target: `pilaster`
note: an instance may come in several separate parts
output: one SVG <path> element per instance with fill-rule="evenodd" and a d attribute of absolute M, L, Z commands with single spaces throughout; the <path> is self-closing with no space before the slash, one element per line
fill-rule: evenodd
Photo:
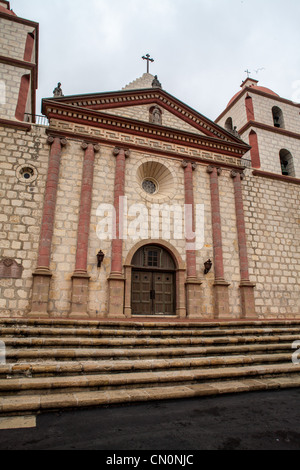
<path fill-rule="evenodd" d="M 224 278 L 223 248 L 222 235 L 222 229 L 220 208 L 219 185 L 218 178 L 221 174 L 222 170 L 213 166 L 209 166 L 206 171 L 210 176 L 211 204 L 213 241 L 214 259 L 214 268 L 215 274 L 214 289 L 215 317 L 220 319 L 230 317 L 228 286 L 229 288 L 230 284 Z"/>
<path fill-rule="evenodd" d="M 196 246 L 195 223 L 194 189 L 193 174 L 197 167 L 197 164 L 187 161 L 182 161 L 182 167 L 184 170 L 185 192 L 185 216 L 186 238 L 186 256 L 187 272 L 186 287 L 187 313 L 189 318 L 197 318 L 201 317 L 202 307 L 202 298 L 201 289 L 202 281 L 198 280 L 197 276 L 196 261 Z"/>
<path fill-rule="evenodd" d="M 126 158 L 129 158 L 130 152 L 123 148 L 116 147 L 112 154 L 116 157 L 115 178 L 114 205 L 115 213 L 115 222 L 114 220 L 115 234 L 112 241 L 111 272 L 108 279 L 109 297 L 109 309 L 108 313 L 109 317 L 120 317 L 124 316 L 124 294 L 125 278 L 123 274 L 123 227 L 124 223 L 122 205 L 122 199 L 125 194 L 125 176 Z"/>
<path fill-rule="evenodd" d="M 241 281 L 240 285 L 242 312 L 242 318 L 251 318 L 256 317 L 254 293 L 255 284 L 251 283 L 249 277 L 249 269 L 247 245 L 244 211 L 241 180 L 243 179 L 243 175 L 235 171 L 231 171 L 231 177 L 233 180 L 235 200 L 236 216 L 239 249 L 240 269 Z"/>
<path fill-rule="evenodd" d="M 50 283 L 52 275 L 50 269 L 51 249 L 53 233 L 58 184 L 62 149 L 68 143 L 64 138 L 49 136 L 48 143 L 51 147 L 49 161 L 46 187 L 45 192 L 44 204 L 38 256 L 37 268 L 33 274 L 33 282 L 32 303 L 30 316 L 44 317 L 48 317 L 48 307 Z"/>
<path fill-rule="evenodd" d="M 91 143 L 83 142 L 81 147 L 84 151 L 84 157 L 82 177 L 82 182 L 79 219 L 78 228 L 77 242 L 76 261 L 75 270 L 72 276 L 72 301 L 70 318 L 79 317 L 88 317 L 88 305 L 89 283 L 90 276 L 88 274 L 87 270 L 88 248 L 92 199 L 92 195 L 94 171 L 95 154 L 100 151 L 100 147 Z"/>

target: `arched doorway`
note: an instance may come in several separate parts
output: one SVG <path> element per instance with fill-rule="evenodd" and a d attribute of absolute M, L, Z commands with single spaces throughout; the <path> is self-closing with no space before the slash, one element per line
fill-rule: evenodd
<path fill-rule="evenodd" d="M 176 265 L 170 253 L 160 245 L 145 245 L 138 250 L 133 257 L 132 262 L 131 291 L 131 307 L 132 315 L 176 315 Z"/>

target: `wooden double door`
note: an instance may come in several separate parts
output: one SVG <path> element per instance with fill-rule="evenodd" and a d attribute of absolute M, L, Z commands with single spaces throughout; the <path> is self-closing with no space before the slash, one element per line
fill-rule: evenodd
<path fill-rule="evenodd" d="M 176 303 L 175 294 L 175 272 L 168 272 L 152 270 L 147 270 L 133 269 L 132 274 L 132 315 L 171 315 L 175 314 Z"/>

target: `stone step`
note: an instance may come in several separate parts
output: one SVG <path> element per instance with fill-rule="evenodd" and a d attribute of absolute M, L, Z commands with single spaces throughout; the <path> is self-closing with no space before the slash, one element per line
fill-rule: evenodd
<path fill-rule="evenodd" d="M 0 327 L 0 337 L 40 337 L 38 336 L 48 337 L 57 336 L 62 337 L 66 336 L 87 337 L 138 337 L 162 337 L 169 336 L 174 337 L 178 336 L 183 337 L 205 337 L 231 335 L 231 336 L 242 335 L 275 335 L 283 334 L 300 335 L 300 326 L 269 328 L 271 327 L 253 328 L 248 328 L 206 329 L 199 328 L 189 329 L 162 329 L 158 328 L 148 329 L 110 329 L 100 328 L 94 329 L 87 327 L 70 328 L 52 327 L 9 326 L 5 327 Z"/>
<path fill-rule="evenodd" d="M 245 330 L 249 328 L 300 328 L 300 320 L 275 320 L 253 321 L 238 320 L 234 321 L 195 322 L 189 321 L 157 321 L 154 317 L 153 321 L 128 321 L 83 320 L 55 319 L 18 319 L 0 318 L 0 327 L 5 328 L 11 326 L 16 327 L 42 327 L 78 329 L 81 328 L 95 330 L 100 329 L 102 330 L 107 328 L 116 331 L 123 329 L 127 331 L 129 330 L 142 331 L 146 329 L 172 329 L 181 331 L 199 329 L 205 330 L 220 329 L 228 329 L 237 328 Z"/>
<path fill-rule="evenodd" d="M 280 377 L 274 378 L 266 377 L 259 379 L 256 378 L 224 381 L 223 380 L 210 383 L 180 385 L 138 388 L 134 388 L 125 390 L 121 389 L 110 391 L 79 392 L 44 395 L 38 394 L 14 397 L 16 396 L 0 397 L 0 416 L 22 415 L 25 413 L 35 414 L 65 409 L 73 409 L 131 403 L 203 397 L 216 395 L 258 391 L 263 390 L 273 390 L 289 388 L 296 388 L 300 387 L 300 376 L 292 377 Z"/>
<path fill-rule="evenodd" d="M 258 379 L 268 376 L 276 377 L 281 375 L 290 376 L 294 374 L 299 378 L 300 365 L 290 364 L 235 367 L 218 368 L 210 370 L 199 369 L 175 371 L 145 372 L 133 372 L 113 374 L 90 375 L 66 377 L 26 378 L 18 379 L 0 380 L 0 396 L 13 394 L 14 395 L 39 392 L 41 394 L 45 394 L 61 392 L 64 393 L 79 391 L 85 389 L 89 391 L 98 390 L 111 390 L 118 386 L 124 389 L 135 387 L 138 388 L 154 386 L 172 384 L 178 385 L 187 383 L 190 384 L 213 381 L 228 380 L 255 377 Z"/>
<path fill-rule="evenodd" d="M 19 363 L 0 365 L 0 378 L 31 377 L 35 377 L 46 376 L 50 377 L 57 376 L 68 376 L 76 374 L 91 374 L 95 373 L 99 374 L 123 372 L 128 371 L 144 371 L 167 370 L 193 369 L 201 367 L 206 368 L 225 367 L 235 365 L 251 365 L 256 364 L 260 365 L 265 364 L 291 363 L 291 352 L 280 354 L 222 356 L 213 356 L 193 358 L 163 359 L 139 360 L 115 360 L 111 361 L 107 360 L 93 361 L 51 362 L 29 363 Z"/>
<path fill-rule="evenodd" d="M 245 321 L 198 323 L 192 322 L 184 323 L 177 321 L 146 321 L 142 323 L 131 321 L 76 321 L 62 319 L 30 320 L 18 320 L 0 319 L 0 340 L 5 343 L 6 364 L 0 365 L 0 415 L 33 412 L 71 407 L 90 406 L 112 403 L 125 403 L 130 401 L 153 400 L 245 391 L 257 389 L 300 386 L 300 365 L 292 364 L 293 343 L 300 338 L 300 321 Z"/>
<path fill-rule="evenodd" d="M 200 337 L 185 337 L 149 338 L 127 338 L 123 337 L 119 338 L 109 337 L 103 338 L 65 337 L 61 338 L 57 337 L 51 338 L 32 337 L 28 338 L 13 338 L 1 336 L 1 339 L 9 349 L 18 348 L 68 348 L 72 347 L 91 348 L 103 347 L 108 348 L 115 348 L 142 347 L 149 348 L 158 347 L 187 346 L 226 345 L 264 343 L 275 343 L 280 342 L 292 344 L 300 335 L 291 335 L 281 334 L 283 335 L 259 336 L 234 336 Z"/>
<path fill-rule="evenodd" d="M 36 349 L 32 348 L 24 349 L 6 349 L 6 361 L 9 363 L 13 362 L 28 361 L 28 362 L 46 360 L 72 360 L 76 361 L 86 359 L 92 360 L 109 359 L 132 359 L 186 357 L 195 357 L 218 354 L 236 354 L 260 352 L 276 353 L 292 351 L 292 343 L 290 342 L 246 344 L 248 345 L 243 344 L 215 346 L 197 347 L 192 346 L 186 347 L 178 347 L 134 348 L 92 348 L 48 348 Z"/>

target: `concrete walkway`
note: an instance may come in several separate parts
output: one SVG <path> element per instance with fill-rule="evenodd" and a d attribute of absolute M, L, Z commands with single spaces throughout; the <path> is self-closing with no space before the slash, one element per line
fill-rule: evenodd
<path fill-rule="evenodd" d="M 36 427 L 29 427 L 35 425 L 35 420 L 20 419 L 19 423 L 24 428 L 0 430 L 0 450 L 45 450 L 64 449 L 119 451 L 118 455 L 131 450 L 133 455 L 137 455 L 139 451 L 146 450 L 164 451 L 237 450 L 300 450 L 300 388 L 291 390 L 256 392 L 236 395 L 148 403 L 46 414 L 36 417 Z"/>

